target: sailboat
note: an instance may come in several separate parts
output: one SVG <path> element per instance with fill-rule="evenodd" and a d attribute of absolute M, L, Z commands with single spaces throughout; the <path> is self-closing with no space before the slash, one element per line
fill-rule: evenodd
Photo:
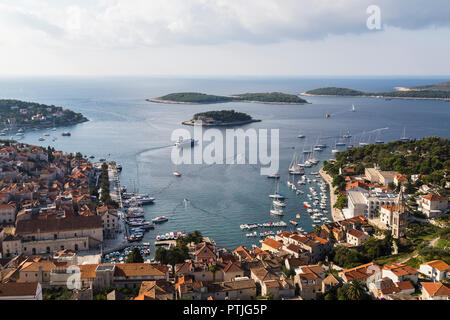
<path fill-rule="evenodd" d="M 345 139 L 351 138 L 352 137 L 349 130 L 347 128 L 347 133 L 344 134 L 343 137 Z"/>
<path fill-rule="evenodd" d="M 279 187 L 278 183 L 277 182 L 276 189 L 276 190 L 274 194 L 269 195 L 270 198 L 281 199 L 285 199 L 285 196 L 281 194 L 280 194 L 278 189 Z"/>
<path fill-rule="evenodd" d="M 383 144 L 384 142 L 381 136 L 381 129 L 378 133 L 377 139 L 375 140 L 375 144 Z"/>
<path fill-rule="evenodd" d="M 304 174 L 304 171 L 299 165 L 297 152 L 294 152 L 294 154 L 289 167 L 289 173 L 293 175 L 299 175 Z"/>
<path fill-rule="evenodd" d="M 365 136 L 365 130 L 361 136 L 359 144 L 361 146 L 367 146 L 369 144 L 367 140 L 367 142 L 365 141 L 363 141 L 363 137 Z"/>
<path fill-rule="evenodd" d="M 410 140 L 410 138 L 406 136 L 406 127 L 404 127 L 402 137 L 401 136 L 400 140 L 406 142 Z"/>
<path fill-rule="evenodd" d="M 270 214 L 281 216 L 285 214 L 284 213 L 282 209 L 275 207 L 276 206 L 272 203 L 271 209 L 270 210 Z"/>
<path fill-rule="evenodd" d="M 333 150 L 332 148 L 332 153 L 334 154 L 338 152 L 339 152 L 339 151 L 336 146 L 337 145 L 335 140 L 335 146 Z"/>

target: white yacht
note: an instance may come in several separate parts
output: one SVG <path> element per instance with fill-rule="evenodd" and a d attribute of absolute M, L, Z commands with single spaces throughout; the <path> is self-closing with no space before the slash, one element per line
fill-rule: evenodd
<path fill-rule="evenodd" d="M 179 171 L 174 171 L 173 174 L 174 176 L 179 177 L 182 175 Z"/>
<path fill-rule="evenodd" d="M 304 174 L 304 170 L 300 167 L 298 163 L 298 159 L 297 152 L 294 152 L 294 154 L 289 167 L 289 173 L 293 175 L 299 175 Z"/>
<path fill-rule="evenodd" d="M 287 204 L 279 200 L 273 200 L 273 205 L 277 207 L 285 207 L 286 205 Z"/>

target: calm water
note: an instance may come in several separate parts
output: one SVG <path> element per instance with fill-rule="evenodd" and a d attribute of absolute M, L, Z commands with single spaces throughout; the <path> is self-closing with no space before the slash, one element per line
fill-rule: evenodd
<path fill-rule="evenodd" d="M 219 246 L 233 249 L 242 244 L 248 246 L 258 243 L 259 238 L 247 238 L 238 225 L 245 223 L 259 223 L 277 220 L 269 215 L 271 201 L 268 196 L 274 189 L 273 181 L 260 175 L 259 167 L 255 165 L 182 165 L 176 168 L 184 174 L 180 179 L 171 175 L 175 168 L 170 159 L 170 136 L 174 129 L 183 127 L 180 123 L 200 111 L 230 109 L 245 112 L 262 121 L 243 128 L 280 128 L 280 191 L 288 196 L 284 219 L 286 223 L 300 213 L 299 225 L 307 231 L 312 231 L 312 221 L 301 204 L 307 199 L 288 190 L 286 185 L 287 169 L 295 148 L 301 151 L 304 145 L 316 144 L 319 135 L 329 147 L 316 156 L 322 160 L 332 158 L 331 150 L 337 137 L 350 130 L 353 144 L 357 145 L 361 140 L 374 142 L 380 131 L 382 140 L 387 141 L 399 139 L 405 126 L 407 135 L 413 138 L 435 135 L 450 137 L 450 103 L 439 101 L 391 100 L 364 98 L 306 97 L 310 105 L 285 106 L 239 103 L 211 105 L 169 105 L 149 103 L 144 100 L 172 92 L 197 91 L 215 94 L 226 94 L 252 92 L 281 91 L 293 94 L 324 86 L 338 86 L 370 91 L 390 90 L 395 86 L 409 86 L 433 83 L 447 79 L 344 78 L 259 79 L 243 78 L 232 79 L 106 78 L 39 78 L 35 79 L 0 79 L 0 97 L 18 99 L 62 106 L 84 114 L 90 121 L 82 124 L 49 132 L 58 138 L 54 143 L 50 138 L 40 143 L 38 139 L 45 131 L 26 132 L 23 142 L 46 146 L 50 145 L 67 152 L 78 152 L 117 161 L 122 164 L 121 183 L 130 189 L 139 188 L 139 192 L 147 192 L 156 198 L 155 204 L 146 207 L 147 219 L 164 214 L 170 220 L 145 235 L 144 241 L 153 241 L 156 235 L 172 231 L 191 231 L 197 229 L 216 240 Z M 61 132 L 68 129 L 72 132 L 72 137 L 61 137 Z M 300 130 L 306 137 L 305 141 L 296 138 Z M 306 171 L 319 171 L 318 165 Z M 357 112 L 349 112 L 353 103 Z M 328 120 L 324 118 L 326 112 L 332 114 Z M 184 198 L 191 200 L 185 204 Z"/>

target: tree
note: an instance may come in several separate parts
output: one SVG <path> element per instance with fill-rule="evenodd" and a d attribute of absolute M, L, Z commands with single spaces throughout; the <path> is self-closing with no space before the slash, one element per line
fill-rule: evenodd
<path fill-rule="evenodd" d="M 166 264 L 168 263 L 168 254 L 167 250 L 163 247 L 158 247 L 156 251 L 155 252 L 155 260 L 160 262 L 160 263 L 165 265 Z"/>
<path fill-rule="evenodd" d="M 144 261 L 144 260 L 140 252 L 139 248 L 133 248 L 132 252 L 129 254 L 126 260 L 126 263 L 143 263 Z"/>
<path fill-rule="evenodd" d="M 342 287 L 338 289 L 338 299 L 341 300 L 366 300 L 370 299 L 370 295 L 367 292 L 367 287 L 361 282 L 357 280 L 355 280 L 351 282 L 346 284 Z"/>

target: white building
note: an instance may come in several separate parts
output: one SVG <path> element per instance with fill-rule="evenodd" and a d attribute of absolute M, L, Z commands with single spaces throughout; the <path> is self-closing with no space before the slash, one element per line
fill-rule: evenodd
<path fill-rule="evenodd" d="M 420 265 L 419 271 L 423 274 L 427 276 L 433 281 L 441 281 L 446 278 L 450 278 L 450 267 L 448 264 L 441 260 L 434 260 Z"/>

